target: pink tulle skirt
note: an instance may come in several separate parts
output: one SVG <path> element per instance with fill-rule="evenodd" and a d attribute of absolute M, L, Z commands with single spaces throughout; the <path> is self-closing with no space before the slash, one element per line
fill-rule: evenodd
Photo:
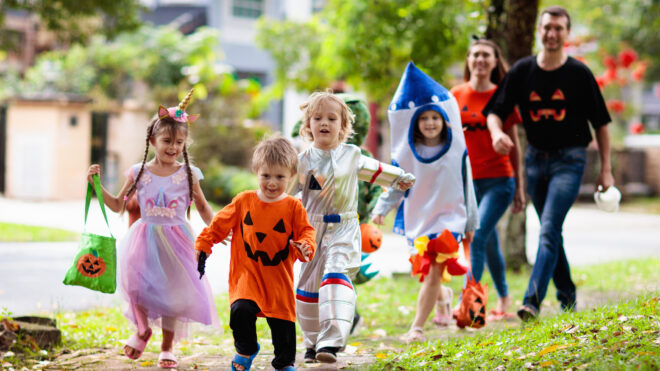
<path fill-rule="evenodd" d="M 200 281 L 195 259 L 194 238 L 189 225 L 169 225 L 149 224 L 138 220 L 132 226 L 120 245 L 119 252 L 119 278 L 122 294 L 129 304 L 125 313 L 127 318 L 137 326 L 140 333 L 146 332 L 146 327 L 156 326 L 174 332 L 175 340 L 188 336 L 188 325 L 193 322 L 220 327 L 218 317 L 209 283 L 205 275 Z"/>

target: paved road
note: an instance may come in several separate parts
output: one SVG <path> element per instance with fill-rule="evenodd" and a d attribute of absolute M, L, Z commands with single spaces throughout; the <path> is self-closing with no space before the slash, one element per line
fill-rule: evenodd
<path fill-rule="evenodd" d="M 76 252 L 77 243 L 0 243 L 0 309 L 5 308 L 16 314 L 24 314 L 42 311 L 74 310 L 99 305 L 113 305 L 121 302 L 119 295 L 102 294 L 82 288 L 62 285 L 61 281 Z M 625 213 L 608 214 L 587 205 L 574 207 L 568 215 L 564 228 L 564 238 L 569 262 L 574 265 L 583 265 L 643 256 L 660 256 L 660 216 Z M 81 232 L 83 228 L 83 201 L 54 203 L 22 202 L 0 198 L 0 221 L 57 227 Z M 383 245 L 379 251 L 369 257 L 375 269 L 379 269 L 383 275 L 409 271 L 408 257 L 404 239 L 394 234 L 385 234 Z M 207 263 L 209 277 L 214 293 L 226 292 L 227 284 L 229 250 L 218 246 Z M 538 239 L 538 220 L 531 207 L 528 211 L 527 255 L 530 261 L 534 261 Z M 106 229 L 98 208 L 93 208 L 88 225 L 88 231 L 104 234 Z M 110 223 L 115 236 L 122 236 L 126 230 L 126 220 L 115 214 L 110 214 Z M 192 220 L 193 229 L 200 231 L 204 224 L 196 213 Z"/>

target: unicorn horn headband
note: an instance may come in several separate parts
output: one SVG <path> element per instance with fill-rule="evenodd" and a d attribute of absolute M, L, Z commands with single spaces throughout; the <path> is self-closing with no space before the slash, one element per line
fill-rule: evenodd
<path fill-rule="evenodd" d="M 160 119 L 167 117 L 169 117 L 176 121 L 180 122 L 184 122 L 190 125 L 199 118 L 199 114 L 189 115 L 185 110 L 190 102 L 194 89 L 191 89 L 183 100 L 175 107 L 171 107 L 167 108 L 161 105 L 159 106 L 158 115 Z"/>

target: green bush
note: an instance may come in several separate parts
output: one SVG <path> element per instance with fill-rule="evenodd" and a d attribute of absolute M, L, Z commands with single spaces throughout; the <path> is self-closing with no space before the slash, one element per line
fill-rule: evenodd
<path fill-rule="evenodd" d="M 226 166 L 215 163 L 209 166 L 205 171 L 205 179 L 200 184 L 205 195 L 208 200 L 217 204 L 224 205 L 229 203 L 235 195 L 243 191 L 253 189 L 257 189 L 258 185 L 256 175 L 242 168 L 233 166 Z"/>

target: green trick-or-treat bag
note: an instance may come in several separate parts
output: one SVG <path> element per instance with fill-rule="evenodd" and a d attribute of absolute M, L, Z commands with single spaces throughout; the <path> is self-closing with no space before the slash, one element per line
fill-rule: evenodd
<path fill-rule="evenodd" d="M 80 248 L 65 276 L 63 283 L 67 285 L 73 285 L 82 286 L 97 291 L 105 293 L 114 293 L 116 290 L 116 241 L 110 230 L 105 210 L 102 191 L 98 174 L 93 176 L 94 187 L 106 224 L 110 233 L 110 237 L 98 235 L 86 232 L 86 223 L 92 195 L 92 185 L 88 184 L 86 199 L 85 210 L 84 228 L 80 242 Z"/>

